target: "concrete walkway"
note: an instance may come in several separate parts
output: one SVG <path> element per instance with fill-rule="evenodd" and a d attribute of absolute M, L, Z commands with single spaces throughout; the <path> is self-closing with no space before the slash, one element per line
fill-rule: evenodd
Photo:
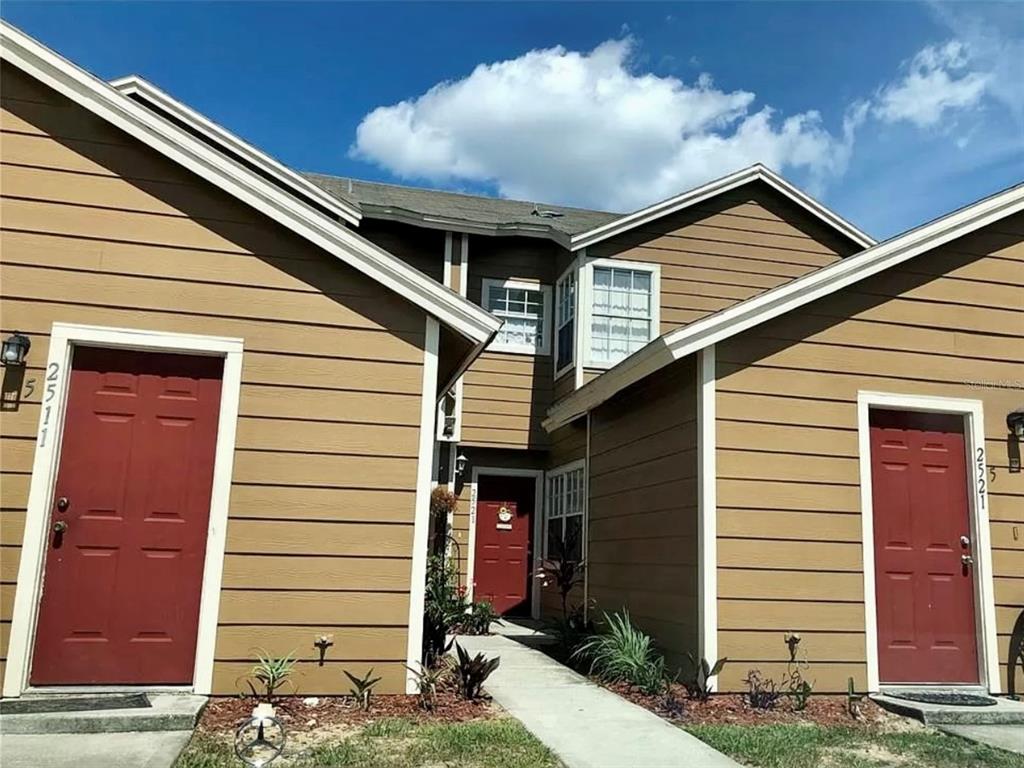
<path fill-rule="evenodd" d="M 1016 724 L 1009 725 L 943 725 L 937 726 L 939 729 L 966 739 L 990 746 L 1024 755 L 1024 728 Z"/>
<path fill-rule="evenodd" d="M 528 730 L 549 748 L 570 768 L 737 768 L 739 764 L 667 721 L 598 686 L 540 652 L 508 637 L 493 635 L 481 637 L 460 637 L 456 640 L 471 654 L 482 652 L 489 657 L 500 656 L 501 664 L 484 687 L 498 704 L 523 723 Z"/>
<path fill-rule="evenodd" d="M 0 734 L 0 763 L 5 768 L 170 768 L 192 735 L 192 731 L 167 731 L 163 732 L 56 734 Z"/>

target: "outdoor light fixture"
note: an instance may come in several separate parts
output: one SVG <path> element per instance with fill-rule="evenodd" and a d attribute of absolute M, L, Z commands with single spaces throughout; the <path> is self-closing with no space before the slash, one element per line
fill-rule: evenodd
<path fill-rule="evenodd" d="M 5 366 L 23 366 L 31 345 L 30 338 L 16 331 L 11 336 L 2 342 L 2 350 L 0 350 L 0 361 Z"/>
<path fill-rule="evenodd" d="M 468 460 L 465 454 L 460 453 L 456 458 L 455 469 L 455 476 L 461 475 L 464 471 L 466 467 Z"/>
<path fill-rule="evenodd" d="M 1024 408 L 1019 408 L 1007 414 L 1006 423 L 1009 430 L 1018 440 L 1024 439 Z M 5 356 L 6 354 L 6 345 L 5 347 Z"/>

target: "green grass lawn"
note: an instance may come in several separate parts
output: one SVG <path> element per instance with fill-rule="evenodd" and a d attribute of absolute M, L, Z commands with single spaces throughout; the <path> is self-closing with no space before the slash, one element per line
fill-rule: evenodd
<path fill-rule="evenodd" d="M 273 767 L 308 768 L 413 768 L 419 766 L 443 766 L 447 768 L 558 768 L 560 764 L 550 751 L 528 733 L 518 721 L 509 718 L 448 724 L 417 724 L 401 719 L 383 719 L 371 723 L 357 733 L 341 741 L 324 743 L 312 748 L 308 754 L 286 757 L 274 762 Z M 238 768 L 241 764 L 227 745 L 208 736 L 196 736 L 175 764 L 175 768 Z"/>
<path fill-rule="evenodd" d="M 688 726 L 688 731 L 715 748 L 748 765 L 760 768 L 925 768 L 1024 768 L 1024 756 L 984 746 L 936 731 L 923 729 L 909 732 L 883 732 L 865 729 L 808 725 L 773 725 L 751 726 L 725 725 Z"/>

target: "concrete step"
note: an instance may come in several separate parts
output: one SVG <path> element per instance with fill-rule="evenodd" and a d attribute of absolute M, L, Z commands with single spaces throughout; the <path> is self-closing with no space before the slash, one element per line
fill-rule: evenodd
<path fill-rule="evenodd" d="M 1024 702 L 994 696 L 997 703 L 992 706 L 969 707 L 922 703 L 879 694 L 871 696 L 872 700 L 884 708 L 892 712 L 917 719 L 929 726 L 952 725 L 1011 725 L 1024 724 Z"/>
<path fill-rule="evenodd" d="M 70 694 L 61 696 L 36 694 L 24 698 L 27 703 L 18 709 L 28 708 L 35 711 L 12 713 L 0 713 L 0 732 L 7 734 L 86 733 L 112 733 L 166 731 L 189 731 L 193 729 L 206 702 L 206 697 L 171 693 L 147 693 L 148 706 L 137 706 L 137 701 L 131 701 L 135 706 L 109 708 L 111 704 L 115 706 L 124 702 L 102 702 L 103 696 Z M 81 709 L 83 699 L 93 699 L 90 709 Z"/>

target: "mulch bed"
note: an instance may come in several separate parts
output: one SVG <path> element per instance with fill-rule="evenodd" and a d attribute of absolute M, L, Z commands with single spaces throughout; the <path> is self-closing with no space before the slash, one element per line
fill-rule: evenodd
<path fill-rule="evenodd" d="M 683 685 L 673 684 L 668 694 L 647 695 L 623 683 L 615 683 L 604 686 L 626 699 L 668 720 L 681 725 L 728 724 L 745 725 L 794 724 L 814 724 L 826 726 L 842 726 L 856 728 L 870 727 L 884 722 L 891 716 L 867 698 L 859 703 L 860 716 L 855 720 L 848 712 L 846 695 L 812 695 L 805 710 L 796 712 L 785 696 L 770 710 L 753 709 L 747 704 L 744 696 L 736 694 L 715 694 L 706 702 L 688 699 Z"/>
<path fill-rule="evenodd" d="M 306 704 L 302 696 L 282 696 L 274 701 L 277 715 L 291 732 L 296 733 L 343 725 L 361 726 L 373 721 L 389 718 L 403 718 L 418 722 L 451 723 L 496 717 L 500 713 L 488 699 L 471 702 L 459 697 L 454 690 L 438 690 L 434 711 L 426 711 L 420 708 L 417 695 L 380 695 L 372 697 L 370 710 L 366 712 L 356 707 L 350 697 L 319 696 L 315 705 Z M 240 697 L 212 697 L 203 712 L 197 730 L 211 735 L 233 732 L 241 722 L 249 718 L 257 702 L 252 696 Z"/>

